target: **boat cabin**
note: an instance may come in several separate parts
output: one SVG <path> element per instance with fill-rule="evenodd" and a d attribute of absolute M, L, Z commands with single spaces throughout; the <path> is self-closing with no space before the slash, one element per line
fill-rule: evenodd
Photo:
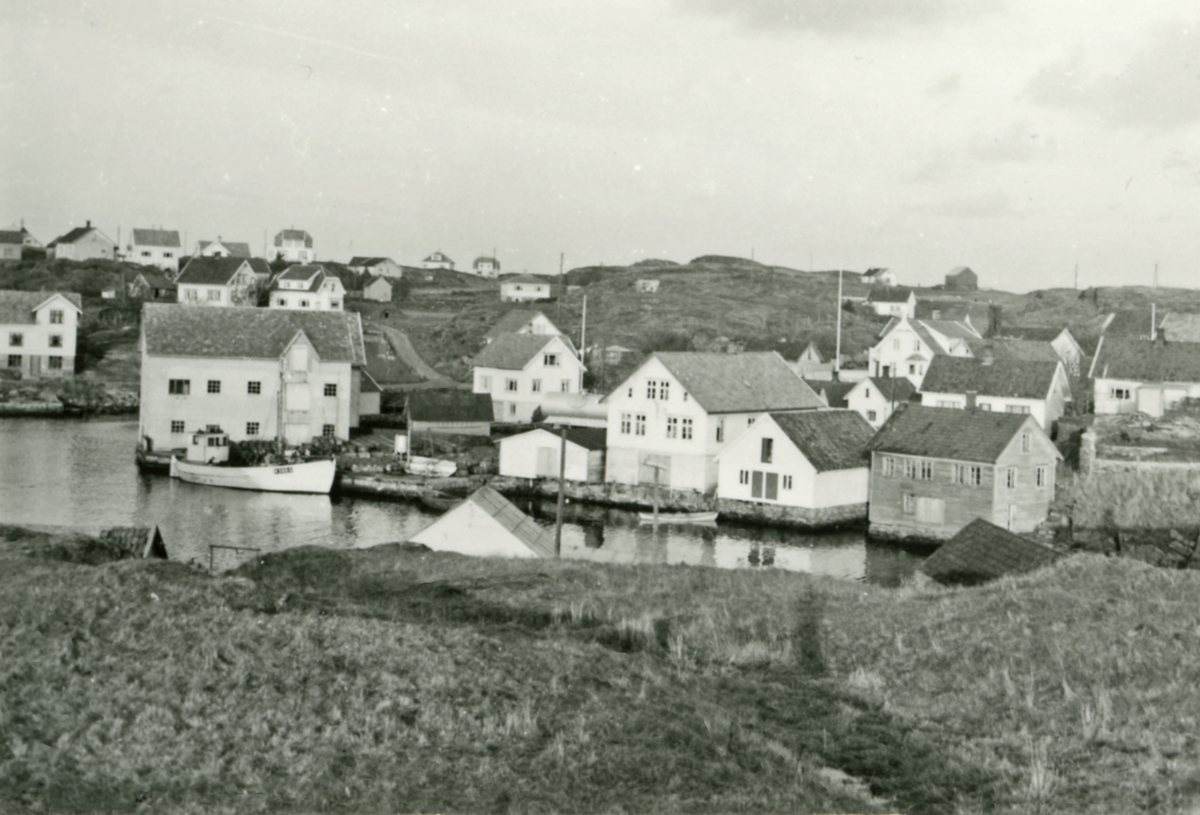
<path fill-rule="evenodd" d="M 204 463 L 227 463 L 229 459 L 229 435 L 217 429 L 210 429 L 192 434 L 187 449 L 186 461 Z"/>

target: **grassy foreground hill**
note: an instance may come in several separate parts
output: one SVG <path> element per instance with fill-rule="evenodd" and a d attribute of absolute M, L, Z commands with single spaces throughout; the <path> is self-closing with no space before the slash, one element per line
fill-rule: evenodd
<path fill-rule="evenodd" d="M 229 575 L 211 577 L 172 562 L 105 561 L 92 544 L 0 527 L 0 811 L 229 812 L 295 811 L 398 812 L 1192 812 L 1200 802 L 1200 692 L 1194 680 L 1200 665 L 1200 575 L 1085 554 L 1019 579 L 956 591 L 917 584 L 897 590 L 780 572 L 472 559 L 391 545 L 356 551 L 303 549 L 267 556 Z"/>

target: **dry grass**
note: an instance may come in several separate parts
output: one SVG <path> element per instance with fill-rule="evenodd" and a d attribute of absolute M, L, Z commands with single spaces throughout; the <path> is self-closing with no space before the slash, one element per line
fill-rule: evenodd
<path fill-rule="evenodd" d="M 917 583 L 893 590 L 782 573 L 477 560 L 387 546 L 360 552 L 293 550 L 215 580 L 175 565 L 134 562 L 91 567 L 0 553 L 0 809 L 196 811 L 640 811 L 1183 812 L 1200 800 L 1195 676 L 1200 672 L 1200 575 L 1156 570 L 1134 562 L 1082 556 L 1030 576 L 972 589 L 946 590 Z"/>
<path fill-rule="evenodd" d="M 1074 473 L 1056 503 L 1072 508 L 1071 513 L 1077 528 L 1119 528 L 1127 530 L 1150 529 L 1194 529 L 1200 526 L 1200 473 L 1149 472 L 1141 473 L 1107 472 L 1086 478 Z"/>

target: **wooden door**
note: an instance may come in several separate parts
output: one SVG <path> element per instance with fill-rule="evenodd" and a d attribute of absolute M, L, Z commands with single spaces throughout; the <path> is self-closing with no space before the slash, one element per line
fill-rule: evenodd
<path fill-rule="evenodd" d="M 916 503 L 916 517 L 918 522 L 931 525 L 944 525 L 944 499 L 927 497 L 918 497 Z"/>
<path fill-rule="evenodd" d="M 777 473 L 766 473 L 765 497 L 770 500 L 778 500 L 778 482 L 779 478 Z"/>
<path fill-rule="evenodd" d="M 752 471 L 752 498 L 759 498 L 763 497 L 763 489 L 764 473 L 760 471 Z"/>

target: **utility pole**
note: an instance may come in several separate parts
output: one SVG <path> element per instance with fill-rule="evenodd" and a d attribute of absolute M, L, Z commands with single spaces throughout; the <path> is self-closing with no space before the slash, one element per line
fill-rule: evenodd
<path fill-rule="evenodd" d="M 1079 264 L 1076 262 L 1074 270 L 1074 288 L 1078 291 L 1079 283 Z"/>
<path fill-rule="evenodd" d="M 565 279 L 563 278 L 564 260 L 565 253 L 560 252 L 559 283 L 559 295 L 557 299 L 557 322 L 560 327 L 562 324 L 562 302 L 566 294 L 567 288 Z"/>
<path fill-rule="evenodd" d="M 561 542 L 563 507 L 564 507 L 565 475 L 566 444 L 567 436 L 567 425 L 563 423 L 560 427 L 560 454 L 555 532 L 555 556 L 560 559 L 562 549 Z"/>
<path fill-rule="evenodd" d="M 840 379 L 840 369 L 841 325 L 843 286 L 842 270 L 839 267 L 838 286 L 838 291 L 836 311 L 836 345 L 834 367 L 835 379 Z"/>

